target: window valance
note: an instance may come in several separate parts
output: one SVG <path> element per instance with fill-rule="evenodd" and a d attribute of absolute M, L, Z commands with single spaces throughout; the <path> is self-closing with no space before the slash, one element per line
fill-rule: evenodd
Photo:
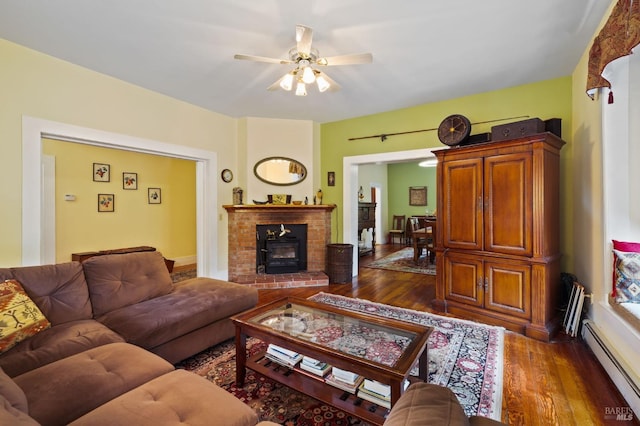
<path fill-rule="evenodd" d="M 589 55 L 587 83 L 587 94 L 593 99 L 597 89 L 605 87 L 611 88 L 611 83 L 603 75 L 603 71 L 608 64 L 616 59 L 626 56 L 632 53 L 633 48 L 640 44 L 640 0 L 618 0 L 604 26 L 593 42 Z M 610 104 L 612 101 L 612 93 L 610 92 Z"/>

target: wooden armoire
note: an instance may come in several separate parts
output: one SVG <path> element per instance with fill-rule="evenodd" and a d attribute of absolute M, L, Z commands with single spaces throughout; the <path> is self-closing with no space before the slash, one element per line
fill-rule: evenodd
<path fill-rule="evenodd" d="M 559 187 L 560 151 L 565 142 L 551 133 L 543 133 L 510 140 L 451 148 L 434 152 L 438 160 L 437 171 L 436 298 L 433 303 L 434 309 L 482 322 L 498 325 L 540 340 L 549 341 L 559 325 L 560 260 Z"/>

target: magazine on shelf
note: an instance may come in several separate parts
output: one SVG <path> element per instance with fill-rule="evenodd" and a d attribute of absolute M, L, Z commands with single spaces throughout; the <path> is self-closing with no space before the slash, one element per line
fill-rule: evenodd
<path fill-rule="evenodd" d="M 345 370 L 334 367 L 333 368 L 332 372 L 335 377 L 336 378 L 340 380 L 349 384 L 354 384 L 356 380 L 360 377 L 358 374 Z"/>
<path fill-rule="evenodd" d="M 384 397 L 389 397 L 391 394 L 391 389 L 390 385 L 384 384 L 374 380 L 368 379 L 364 379 L 363 386 L 366 389 Z"/>
<path fill-rule="evenodd" d="M 294 353 L 294 356 L 290 356 L 281 351 L 279 351 L 275 345 L 270 345 L 267 349 L 266 358 L 283 365 L 288 367 L 292 367 L 298 364 L 302 360 L 302 355 Z"/>
<path fill-rule="evenodd" d="M 301 369 L 322 377 L 329 373 L 332 369 L 331 365 L 323 362 L 317 365 L 309 365 L 305 362 L 303 357 L 303 359 L 299 366 Z"/>
<path fill-rule="evenodd" d="M 369 390 L 364 387 L 364 382 L 358 388 L 357 392 L 357 396 L 362 399 L 383 407 L 389 409 L 391 408 L 391 402 L 390 397 L 384 397 Z"/>
<path fill-rule="evenodd" d="M 278 346 L 273 344 L 269 344 L 268 347 L 268 353 L 270 350 L 272 354 L 278 353 L 290 358 L 294 358 L 299 356 L 300 354 L 294 351 Z"/>
<path fill-rule="evenodd" d="M 318 366 L 322 364 L 327 364 L 323 362 L 305 355 L 304 354 L 302 361 L 303 364 L 310 366 Z"/>
<path fill-rule="evenodd" d="M 345 391 L 354 394 L 356 394 L 358 387 L 362 382 L 364 378 L 359 375 L 354 384 L 350 384 L 342 380 L 336 378 L 333 373 L 329 373 L 325 379 L 325 383 Z M 333 369 L 335 370 L 335 366 Z"/>

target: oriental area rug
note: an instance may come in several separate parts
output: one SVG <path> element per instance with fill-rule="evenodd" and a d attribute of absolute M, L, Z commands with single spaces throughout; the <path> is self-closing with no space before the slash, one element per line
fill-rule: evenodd
<path fill-rule="evenodd" d="M 426 255 L 424 254 L 419 258 L 417 263 L 413 261 L 413 247 L 407 247 L 363 266 L 368 268 L 392 270 L 395 271 L 417 273 L 432 275 L 436 275 L 436 269 L 434 264 L 429 263 Z"/>
<path fill-rule="evenodd" d="M 365 300 L 323 293 L 319 293 L 309 298 L 315 301 L 329 304 L 343 308 L 435 327 L 428 341 L 429 374 L 427 381 L 450 388 L 457 396 L 467 415 L 478 415 L 500 420 L 502 400 L 504 329 L 472 322 L 372 302 Z M 268 420 L 287 426 L 322 426 L 367 425 L 355 417 L 253 372 L 248 369 L 244 387 L 238 388 L 235 384 L 235 347 L 232 339 L 184 361 L 176 366 L 201 375 L 234 395 L 253 408 L 261 420 Z M 250 356 L 266 349 L 267 344 L 255 338 L 247 338 L 247 349 Z"/>

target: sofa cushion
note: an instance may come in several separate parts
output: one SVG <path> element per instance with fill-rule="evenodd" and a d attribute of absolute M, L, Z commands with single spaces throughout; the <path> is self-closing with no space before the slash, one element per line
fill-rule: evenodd
<path fill-rule="evenodd" d="M 614 271 L 616 294 L 616 301 L 619 303 L 627 302 L 632 303 L 640 303 L 640 253 L 618 251 L 614 249 L 615 259 L 615 267 Z"/>
<path fill-rule="evenodd" d="M 86 351 L 54 362 L 14 378 L 15 382 L 23 389 L 28 401 L 30 416 L 40 423 L 48 425 L 65 425 L 110 400 L 174 369 L 172 365 L 161 358 L 136 346 L 123 343 L 114 343 L 90 349 Z"/>
<path fill-rule="evenodd" d="M 428 420 L 428 424 L 439 425 L 469 425 L 469 421 L 456 396 L 451 390 L 443 386 L 426 383 L 416 383 L 411 385 L 396 403 L 384 423 L 384 426 L 401 426 L 424 425 Z"/>
<path fill-rule="evenodd" d="M 102 324 L 94 320 L 79 320 L 60 324 L 43 331 L 35 336 L 20 343 L 0 356 L 0 365 L 9 376 L 14 377 L 41 366 L 95 347 L 111 343 L 125 341 L 122 337 Z"/>
<path fill-rule="evenodd" d="M 123 336 L 126 341 L 150 349 L 195 330 L 255 306 L 257 302 L 257 290 L 251 287 L 225 281 L 207 278 L 193 278 L 180 283 L 172 293 L 112 311 L 96 319 Z"/>
<path fill-rule="evenodd" d="M 0 395 L 0 425 L 23 426 L 41 426 L 27 414 L 11 405 L 11 404 L 7 399 Z"/>
<path fill-rule="evenodd" d="M 82 263 L 88 285 L 94 315 L 99 316 L 119 308 L 131 305 L 169 293 L 172 289 L 172 282 L 171 277 L 165 265 L 163 255 L 159 252 L 139 252 L 123 254 L 117 254 L 93 257 Z"/>
<path fill-rule="evenodd" d="M 52 265 L 20 267 L 11 268 L 12 276 L 21 283 L 27 293 L 34 301 L 49 321 L 54 325 L 66 322 L 92 318 L 92 312 L 87 285 L 81 265 L 77 261 Z"/>
<path fill-rule="evenodd" d="M 26 396 L 20 387 L 0 368 L 0 396 L 4 398 L 8 403 L 11 406 L 25 413 L 28 413 L 28 405 Z"/>
<path fill-rule="evenodd" d="M 70 424 L 74 426 L 87 425 L 154 426 L 160 424 L 167 426 L 176 425 L 206 426 L 213 425 L 238 426 L 254 426 L 257 422 L 257 415 L 251 408 L 229 393 L 198 375 L 182 370 L 177 370 L 155 379 L 101 406 Z"/>
<path fill-rule="evenodd" d="M 10 349 L 20 342 L 29 338 L 50 327 L 50 323 L 33 301 L 29 297 L 19 282 L 15 280 L 7 280 L 0 283 L 0 353 L 3 353 Z"/>
<path fill-rule="evenodd" d="M 617 240 L 612 240 L 614 252 L 613 250 L 613 284 L 611 296 L 617 299 L 617 285 L 616 264 L 618 259 L 615 250 L 625 252 L 636 253 L 640 252 L 640 243 L 636 242 L 621 241 Z"/>

